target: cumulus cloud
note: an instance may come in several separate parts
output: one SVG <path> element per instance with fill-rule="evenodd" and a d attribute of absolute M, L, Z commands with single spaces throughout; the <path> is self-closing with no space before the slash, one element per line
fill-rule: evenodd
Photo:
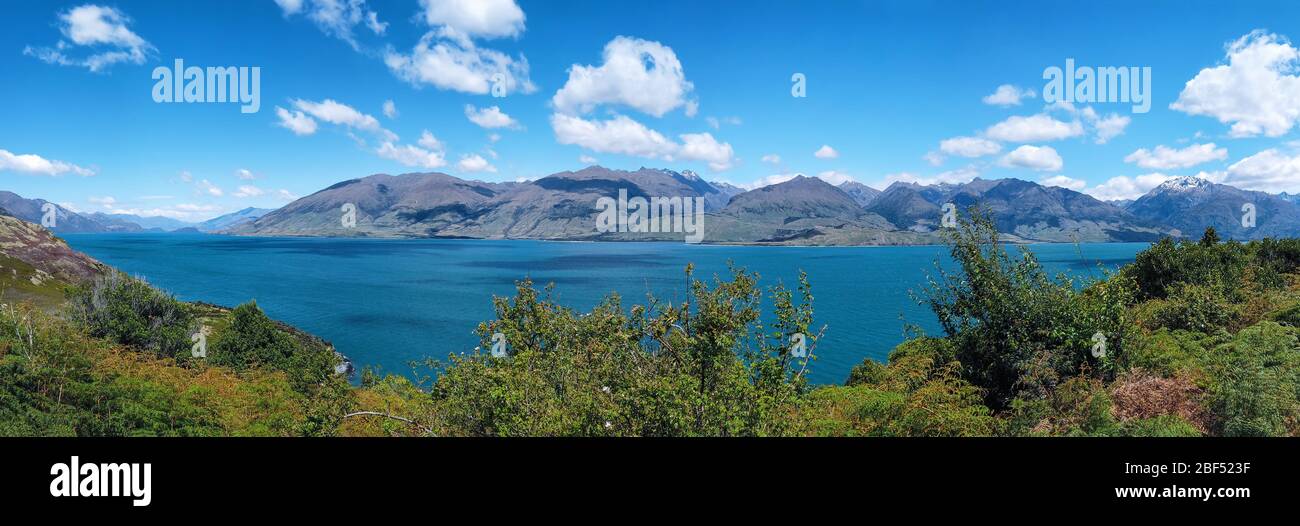
<path fill-rule="evenodd" d="M 383 141 L 392 142 L 397 140 L 396 134 L 384 128 L 375 117 L 361 112 L 348 105 L 329 99 L 318 102 L 296 99 L 292 99 L 291 104 L 295 110 L 291 111 L 277 106 L 276 111 L 279 126 L 288 129 L 297 135 L 310 135 L 316 132 L 318 125 L 317 120 L 347 128 L 349 131 L 358 130 L 374 134 Z"/>
<path fill-rule="evenodd" d="M 481 156 L 476 154 L 468 154 L 463 156 L 457 164 L 457 167 L 463 172 L 489 172 L 494 173 L 498 170 Z"/>
<path fill-rule="evenodd" d="M 776 165 L 781 163 L 781 157 L 776 154 L 768 154 L 761 157 L 761 161 L 765 163 Z"/>
<path fill-rule="evenodd" d="M 410 53 L 401 53 L 389 48 L 384 54 L 384 62 L 391 72 L 399 78 L 415 86 L 430 85 L 439 89 L 481 95 L 489 94 L 496 85 L 501 95 L 518 92 L 529 93 L 536 91 L 536 87 L 529 78 L 529 64 L 522 55 L 514 58 L 498 51 L 478 47 L 470 40 L 455 41 L 438 38 L 437 34 L 430 32 L 423 37 Z"/>
<path fill-rule="evenodd" d="M 1063 112 L 1070 115 L 1074 118 L 1074 125 L 1078 125 L 1080 120 L 1090 128 L 1095 136 L 1094 143 L 1099 144 L 1106 144 L 1111 139 L 1122 134 L 1131 122 L 1130 117 L 1113 113 L 1103 116 L 1097 113 L 1093 107 L 1089 106 L 1079 108 L 1068 102 L 1058 101 L 1047 107 L 1047 111 L 1054 111 Z"/>
<path fill-rule="evenodd" d="M 504 128 L 519 128 L 519 123 L 513 118 L 501 111 L 498 106 L 493 106 L 479 109 L 472 105 L 465 105 L 465 114 L 468 119 L 475 124 L 483 128 L 489 129 Z"/>
<path fill-rule="evenodd" d="M 562 113 L 575 114 L 587 113 L 600 104 L 620 104 L 657 117 L 686 104 L 688 95 L 693 89 L 693 84 L 686 80 L 681 63 L 672 49 L 657 42 L 620 36 L 607 43 L 603 52 L 603 63 L 599 66 L 586 66 L 575 64 L 570 67 L 568 80 L 552 99 L 553 106 Z"/>
<path fill-rule="evenodd" d="M 1231 164 L 1226 171 L 1221 182 L 1243 189 L 1263 191 L 1271 193 L 1286 192 L 1293 193 L 1300 192 L 1300 154 L 1290 155 L 1277 149 L 1268 149 Z"/>
<path fill-rule="evenodd" d="M 359 25 L 365 25 L 374 35 L 384 35 L 388 24 L 379 20 L 377 13 L 368 7 L 365 0 L 276 0 L 286 18 L 302 14 L 327 35 L 343 40 L 355 49 L 361 49 L 353 29 Z"/>
<path fill-rule="evenodd" d="M 1001 145 L 996 142 L 980 137 L 955 137 L 941 141 L 939 150 L 944 154 L 972 158 L 996 154 L 1001 151 Z"/>
<path fill-rule="evenodd" d="M 1028 89 L 1022 89 L 1010 84 L 1004 84 L 997 87 L 995 92 L 982 98 L 983 103 L 988 105 L 1003 106 L 1016 106 L 1020 105 L 1022 99 L 1035 97 L 1036 93 L 1032 90 Z"/>
<path fill-rule="evenodd" d="M 1082 191 L 1086 186 L 1086 182 L 1081 180 L 1074 179 L 1063 175 L 1057 175 L 1041 180 L 1040 183 L 1046 186 L 1054 186 L 1064 188 L 1075 191 Z"/>
<path fill-rule="evenodd" d="M 1076 121 L 1066 123 L 1043 113 L 1030 116 L 1013 116 L 988 128 L 984 134 L 989 138 L 999 141 L 1015 143 L 1041 142 L 1058 140 L 1083 135 L 1083 128 L 1080 122 Z"/>
<path fill-rule="evenodd" d="M 835 159 L 839 157 L 839 152 L 830 146 L 828 145 L 823 145 L 813 153 L 815 157 L 821 159 Z"/>
<path fill-rule="evenodd" d="M 681 159 L 702 161 L 707 163 L 711 170 L 718 172 L 729 170 L 733 166 L 734 158 L 734 151 L 730 144 L 717 141 L 710 133 L 689 133 L 678 136 L 683 141 L 678 153 Z"/>
<path fill-rule="evenodd" d="M 1000 164 L 1005 167 L 1017 167 L 1030 169 L 1038 171 L 1059 171 L 1063 166 L 1062 158 L 1051 146 L 1042 146 L 1022 145 L 1000 159 Z"/>
<path fill-rule="evenodd" d="M 1213 143 L 1191 145 L 1180 149 L 1159 145 L 1152 150 L 1142 148 L 1137 150 L 1125 157 L 1125 162 L 1132 163 L 1140 167 L 1153 170 L 1173 170 L 1187 168 L 1208 162 L 1224 160 L 1228 155 L 1227 149 L 1218 147 Z"/>
<path fill-rule="evenodd" d="M 968 183 L 980 175 L 980 170 L 973 165 L 961 168 L 946 171 L 930 176 L 925 176 L 909 172 L 904 172 L 889 174 L 877 185 L 871 185 L 877 188 L 886 188 L 895 182 L 912 183 L 923 185 L 948 184 L 957 184 Z"/>
<path fill-rule="evenodd" d="M 1119 176 L 1110 178 L 1106 182 L 1083 191 L 1098 199 L 1105 201 L 1137 199 L 1173 177 L 1162 173 L 1151 173 L 1131 178 L 1127 176 Z"/>
<path fill-rule="evenodd" d="M 386 100 L 382 106 L 382 111 L 386 118 L 391 119 L 395 119 L 399 114 L 399 113 L 395 105 L 394 101 L 390 100 Z"/>
<path fill-rule="evenodd" d="M 213 197 L 220 197 L 224 195 L 224 191 L 220 188 L 206 179 L 201 179 L 196 185 L 200 193 L 203 193 Z"/>
<path fill-rule="evenodd" d="M 390 47 L 384 54 L 384 62 L 393 74 L 415 86 L 430 85 L 440 89 L 480 95 L 484 94 L 505 95 L 511 93 L 530 93 L 536 91 L 536 87 L 529 78 L 528 60 L 522 55 L 512 57 L 498 51 L 480 47 L 474 40 L 520 36 L 524 30 L 524 13 L 513 0 L 421 0 L 422 21 L 430 27 L 410 53 L 400 53 Z"/>
<path fill-rule="evenodd" d="M 552 115 L 551 121 L 558 143 L 579 146 L 599 153 L 611 153 L 671 161 L 678 159 L 700 161 L 707 163 L 711 170 L 719 172 L 734 167 L 734 151 L 730 143 L 720 142 L 708 133 L 691 133 L 679 135 L 680 144 L 632 119 L 619 114 L 608 120 L 589 120 L 574 116 L 557 113 Z"/>
<path fill-rule="evenodd" d="M 57 176 L 69 173 L 85 177 L 94 175 L 95 171 L 64 161 L 48 159 L 36 154 L 15 154 L 7 150 L 0 149 L 0 172 L 7 171 L 48 176 Z"/>
<path fill-rule="evenodd" d="M 1300 77 L 1296 73 L 1300 66 L 1300 52 L 1285 37 L 1256 30 L 1227 45 L 1225 63 L 1203 69 L 1185 85 L 1177 100 L 1169 107 L 1189 114 L 1213 117 L 1223 124 L 1230 124 L 1230 134 L 1235 137 L 1261 136 L 1278 137 L 1289 131 L 1300 117 Z"/>
<path fill-rule="evenodd" d="M 244 169 L 239 169 L 235 171 L 235 175 L 238 179 L 247 181 L 248 180 L 252 180 L 256 178 L 255 174 L 253 174 L 250 170 Z"/>
<path fill-rule="evenodd" d="M 581 154 L 578 159 L 580 163 L 588 165 L 593 165 L 598 164 L 598 160 L 590 155 Z"/>
<path fill-rule="evenodd" d="M 663 135 L 626 116 L 618 115 L 605 121 L 595 121 L 558 113 L 552 115 L 551 122 L 558 142 L 562 144 L 576 145 L 599 153 L 611 153 L 667 160 L 671 161 L 679 146 Z"/>
<path fill-rule="evenodd" d="M 58 15 L 58 27 L 64 38 L 52 47 L 26 47 L 23 53 L 50 64 L 85 67 L 92 72 L 100 72 L 116 63 L 125 62 L 141 64 L 156 50 L 152 45 L 129 28 L 130 18 L 120 10 L 110 7 L 88 4 L 73 8 Z M 78 52 L 79 47 L 86 51 Z"/>
<path fill-rule="evenodd" d="M 383 158 L 395 161 L 403 165 L 431 169 L 439 168 L 446 165 L 445 148 L 428 130 L 424 130 L 416 145 L 407 145 L 395 144 L 391 141 L 384 141 L 376 150 L 376 154 Z"/>
<path fill-rule="evenodd" d="M 265 191 L 255 186 L 249 185 L 240 185 L 234 193 L 230 194 L 234 197 L 241 198 L 256 197 L 264 195 Z"/>
<path fill-rule="evenodd" d="M 318 128 L 316 121 L 306 115 L 301 111 L 290 111 L 278 106 L 275 109 L 278 120 L 278 125 L 287 129 L 297 135 L 303 136 L 314 134 Z"/>
<path fill-rule="evenodd" d="M 420 0 L 423 18 L 427 25 L 438 28 L 449 36 L 461 38 L 486 38 L 517 37 L 525 31 L 525 14 L 514 0 Z"/>

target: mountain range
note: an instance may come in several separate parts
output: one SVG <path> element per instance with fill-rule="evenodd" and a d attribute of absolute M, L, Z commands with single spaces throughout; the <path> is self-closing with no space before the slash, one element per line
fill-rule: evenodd
<path fill-rule="evenodd" d="M 443 173 L 379 174 L 335 184 L 257 219 L 223 231 L 229 234 L 275 236 L 347 236 L 578 240 L 682 240 L 682 232 L 603 232 L 596 230 L 597 200 L 625 191 L 627 196 L 702 198 L 705 212 L 704 243 L 832 245 L 939 243 L 944 204 L 953 203 L 962 213 L 977 203 L 989 211 L 1007 240 L 1015 242 L 1111 242 L 1148 241 L 1194 229 L 1172 226 L 1165 215 L 1147 215 L 1070 190 L 1015 179 L 975 180 L 962 184 L 922 185 L 897 181 L 883 191 L 852 181 L 835 186 L 817 178 L 797 176 L 787 181 L 747 191 L 733 185 L 707 182 L 694 173 L 648 168 L 626 171 L 593 166 L 577 171 L 562 172 L 528 182 L 496 183 L 463 180 Z M 355 226 L 342 221 L 344 206 L 355 206 Z M 1242 231 L 1238 237 L 1256 236 L 1262 232 Z"/>
<path fill-rule="evenodd" d="M 142 216 L 127 214 L 111 214 L 102 212 L 78 213 L 57 204 L 38 198 L 29 199 L 7 191 L 0 191 L 0 206 L 8 215 L 36 224 L 42 224 L 46 205 L 53 206 L 55 211 L 54 226 L 48 229 L 57 233 L 76 233 L 197 232 L 210 233 L 230 228 L 255 219 L 271 211 L 271 209 L 247 208 L 198 223 L 187 222 L 162 216 Z"/>
<path fill-rule="evenodd" d="M 1300 236 L 1300 204 L 1291 196 L 1243 190 L 1193 177 L 1173 178 L 1136 200 L 1106 202 L 1072 190 L 1015 179 L 975 179 L 967 183 L 926 185 L 897 181 L 882 191 L 851 180 L 835 186 L 821 179 L 802 176 L 748 191 L 732 184 L 706 181 L 693 172 L 648 168 L 631 171 L 594 167 L 557 173 L 531 181 L 496 183 L 462 179 L 442 173 L 378 174 L 340 182 L 274 210 L 249 208 L 196 224 L 164 218 L 99 213 L 79 214 L 55 205 L 59 223 L 54 232 L 208 232 L 239 235 L 641 241 L 680 241 L 688 236 L 683 231 L 643 232 L 596 228 L 601 198 L 616 198 L 622 190 L 627 198 L 682 197 L 704 205 L 703 242 L 727 244 L 843 245 L 933 244 L 943 242 L 942 225 L 945 204 L 952 203 L 961 215 L 977 204 L 989 212 L 1007 242 L 1119 242 L 1152 241 L 1165 236 L 1196 238 L 1207 227 L 1214 227 L 1225 240 Z M 16 217 L 39 224 L 45 201 L 0 191 L 0 206 Z M 1254 206 L 1255 225 L 1243 224 L 1244 204 Z"/>

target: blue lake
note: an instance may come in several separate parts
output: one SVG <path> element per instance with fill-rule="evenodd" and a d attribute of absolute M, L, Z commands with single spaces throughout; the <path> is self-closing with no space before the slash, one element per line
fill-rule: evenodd
<path fill-rule="evenodd" d="M 881 360 L 904 338 L 904 323 L 916 324 L 931 334 L 940 332 L 933 314 L 912 299 L 939 261 L 949 266 L 946 247 L 750 247 L 689 245 L 678 243 L 574 243 L 527 241 L 261 238 L 171 234 L 72 234 L 63 236 L 75 248 L 128 273 L 142 277 L 182 299 L 233 306 L 254 299 L 271 316 L 329 340 L 358 366 L 375 365 L 390 373 L 410 373 L 409 361 L 469 351 L 479 343 L 473 331 L 479 322 L 493 318 L 491 297 L 513 295 L 515 281 L 529 276 L 540 285 L 553 282 L 559 302 L 586 311 L 612 291 L 622 294 L 625 306 L 644 302 L 647 293 L 676 302 L 685 296 L 684 266 L 694 262 L 698 277 L 727 274 L 728 260 L 760 274 L 765 287 L 781 282 L 793 289 L 800 269 L 807 272 L 813 288 L 817 326 L 828 325 L 809 378 L 816 383 L 841 383 L 851 367 L 866 357 Z M 1130 261 L 1147 243 L 1071 245 L 1059 244 L 1029 246 L 1048 270 L 1085 278 L 1102 276 L 1102 267 L 1113 269 Z"/>

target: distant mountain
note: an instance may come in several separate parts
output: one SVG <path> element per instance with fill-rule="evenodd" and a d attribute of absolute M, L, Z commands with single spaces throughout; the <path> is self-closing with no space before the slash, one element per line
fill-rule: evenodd
<path fill-rule="evenodd" d="M 183 224 L 177 229 L 191 227 L 200 232 L 214 232 L 234 227 L 241 224 L 255 220 L 274 210 L 249 207 L 238 211 L 220 216 L 194 225 L 190 224 Z"/>
<path fill-rule="evenodd" d="M 788 181 L 759 188 L 733 197 L 725 209 L 709 217 L 707 240 L 714 242 L 741 242 L 822 244 L 892 244 L 924 242 L 923 237 L 912 233 L 901 233 L 880 215 L 864 210 L 850 194 L 818 178 L 799 175 Z"/>
<path fill-rule="evenodd" d="M 682 233 L 597 232 L 598 200 L 625 191 L 628 197 L 702 197 L 707 212 L 704 243 L 841 244 L 905 244 L 941 242 L 940 225 L 943 204 L 953 203 L 963 215 L 976 202 L 988 209 L 1008 241 L 1041 242 L 1149 241 L 1168 233 L 1172 228 L 1077 192 L 1014 179 L 975 180 L 968 183 L 925 186 L 898 182 L 881 192 L 852 181 L 835 187 L 819 179 L 800 176 L 782 183 L 744 192 L 732 185 L 706 182 L 694 173 L 645 168 L 630 172 L 594 166 L 575 171 L 561 172 L 529 182 L 495 183 L 462 180 L 443 173 L 382 174 L 341 182 L 254 219 L 231 223 L 221 231 L 239 235 L 350 236 L 578 240 L 682 240 Z M 355 206 L 355 227 L 344 227 L 344 206 Z"/>
<path fill-rule="evenodd" d="M 228 229 L 229 233 L 260 235 L 324 235 L 347 236 L 561 239 L 620 238 L 615 234 L 599 233 L 595 228 L 596 203 L 600 197 L 616 197 L 621 189 L 631 197 L 671 196 L 704 198 L 706 210 L 728 198 L 724 192 L 692 173 L 645 168 L 635 171 L 610 170 L 595 165 L 575 172 L 563 172 L 525 183 L 491 183 L 463 180 L 442 173 L 416 173 L 396 176 L 381 174 L 339 183 L 254 220 Z M 342 206 L 349 204 L 356 206 L 356 223 L 354 228 L 344 228 Z"/>
<path fill-rule="evenodd" d="M 882 192 L 864 184 L 853 181 L 847 181 L 837 186 L 838 188 L 848 194 L 860 207 L 865 207 L 871 204 Z"/>
<path fill-rule="evenodd" d="M 147 229 L 134 220 L 137 216 L 125 215 L 116 215 L 97 212 L 96 213 L 84 214 L 84 216 L 106 227 L 111 232 L 139 232 Z"/>
<path fill-rule="evenodd" d="M 42 199 L 27 199 L 12 192 L 6 191 L 0 191 L 0 207 L 8 211 L 11 216 L 40 226 L 44 213 L 43 207 L 49 202 Z M 110 225 L 105 225 L 55 204 L 55 225 L 51 230 L 58 233 L 104 232 L 114 231 Z"/>
<path fill-rule="evenodd" d="M 867 207 L 900 228 L 921 232 L 932 231 L 940 225 L 945 204 L 952 203 L 960 214 L 966 213 L 970 206 L 977 204 L 990 213 L 999 231 L 1012 241 L 1065 242 L 1152 241 L 1167 234 L 1168 230 L 1161 223 L 1138 217 L 1121 208 L 1078 192 L 1058 187 L 1050 187 L 1016 179 L 985 180 L 977 178 L 969 183 L 924 186 L 913 183 L 897 182 L 890 186 Z"/>
<path fill-rule="evenodd" d="M 1279 196 L 1256 191 L 1247 191 L 1195 177 L 1179 177 L 1165 182 L 1128 206 L 1127 210 L 1137 216 L 1172 226 L 1188 237 L 1198 238 L 1207 227 L 1213 227 L 1221 238 L 1242 240 L 1259 239 L 1266 237 L 1300 237 L 1300 206 Z M 1255 227 L 1243 226 L 1243 205 L 1253 205 L 1255 213 Z"/>
<path fill-rule="evenodd" d="M 158 231 L 172 231 L 191 226 L 194 224 L 175 219 L 161 216 L 142 216 L 127 214 L 112 214 L 94 213 L 93 216 L 102 222 L 107 221 L 121 221 L 131 223 L 139 226 L 141 230 Z"/>

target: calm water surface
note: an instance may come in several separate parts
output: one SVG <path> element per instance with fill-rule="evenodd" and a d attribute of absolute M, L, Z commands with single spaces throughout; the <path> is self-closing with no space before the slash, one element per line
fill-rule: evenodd
<path fill-rule="evenodd" d="M 254 299 L 269 315 L 327 339 L 359 366 L 378 365 L 386 372 L 410 373 L 409 361 L 471 350 L 479 343 L 472 329 L 493 316 L 490 297 L 512 295 L 515 281 L 529 276 L 539 284 L 554 283 L 559 302 L 576 309 L 588 310 L 610 291 L 622 294 L 625 305 L 643 302 L 647 293 L 678 302 L 685 291 L 684 267 L 693 261 L 698 276 L 726 275 L 729 260 L 761 275 L 763 286 L 782 282 L 794 288 L 799 270 L 806 271 L 813 286 L 817 326 L 828 325 L 810 373 L 815 383 L 840 383 L 865 356 L 881 361 L 903 338 L 904 323 L 916 324 L 932 334 L 940 332 L 933 314 L 913 301 L 909 291 L 918 290 L 938 259 L 948 265 L 945 247 L 745 247 L 689 245 L 678 243 L 571 243 L 528 241 L 260 238 L 173 234 L 76 234 L 64 236 L 73 247 L 133 275 L 137 275 L 187 301 L 202 301 L 232 306 Z M 1131 261 L 1147 244 L 1034 245 L 1030 247 L 1050 271 L 1083 277 L 1102 276 L 1101 268 L 1115 268 Z"/>

